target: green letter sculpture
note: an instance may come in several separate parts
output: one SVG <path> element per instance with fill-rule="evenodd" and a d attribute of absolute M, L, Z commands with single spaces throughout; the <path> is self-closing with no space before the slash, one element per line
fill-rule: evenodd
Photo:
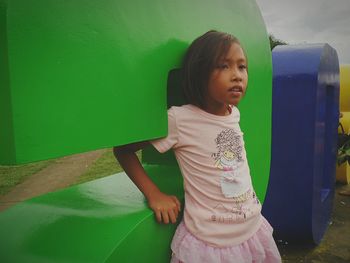
<path fill-rule="evenodd" d="M 166 94 L 169 71 L 180 67 L 183 53 L 193 39 L 211 29 L 230 32 L 240 39 L 246 51 L 249 62 L 249 81 L 247 94 L 240 106 L 242 120 L 240 125 L 245 133 L 246 147 L 255 188 L 260 199 L 264 199 L 269 175 L 271 132 L 272 68 L 268 37 L 261 14 L 254 0 L 180 1 L 163 0 L 143 1 L 110 0 L 104 1 L 0 0 L 0 163 L 8 165 L 30 162 L 166 136 L 167 132 L 167 107 Z M 156 224 L 152 211 L 147 208 L 142 195 L 122 172 L 116 175 L 38 197 L 21 203 L 0 214 L 0 262 L 155 262 L 163 263 L 169 261 L 170 253 L 169 247 L 175 226 Z M 163 190 L 182 197 L 182 182 L 177 165 L 160 162 L 144 165 L 151 177 Z"/>

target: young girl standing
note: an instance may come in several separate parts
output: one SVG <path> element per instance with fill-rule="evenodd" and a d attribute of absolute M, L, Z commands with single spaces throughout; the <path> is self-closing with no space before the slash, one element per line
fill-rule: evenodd
<path fill-rule="evenodd" d="M 161 153 L 173 148 L 184 179 L 185 201 L 183 220 L 179 225 L 174 236 L 171 247 L 173 254 L 171 263 L 205 263 L 282 262 L 272 235 L 272 228 L 261 214 L 261 205 L 253 189 L 244 145 L 243 136 L 239 126 L 240 114 L 236 106 L 245 94 L 248 80 L 247 59 L 239 41 L 232 35 L 216 31 L 209 31 L 195 40 L 188 49 L 183 63 L 184 94 L 188 104 L 178 107 L 171 107 L 168 111 L 168 136 L 154 141 L 131 144 L 114 148 L 115 155 L 128 175 L 147 198 L 149 206 L 155 213 L 157 220 L 165 223 L 176 222 L 181 206 L 177 198 L 161 192 L 146 174 L 136 156 L 135 152 L 150 143 Z"/>

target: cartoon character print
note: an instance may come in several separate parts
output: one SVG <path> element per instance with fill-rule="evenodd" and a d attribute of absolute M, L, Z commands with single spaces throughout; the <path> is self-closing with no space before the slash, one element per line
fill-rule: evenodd
<path fill-rule="evenodd" d="M 226 197 L 231 198 L 237 196 L 241 194 L 239 191 L 241 187 L 239 183 L 240 178 L 237 175 L 237 169 L 239 165 L 243 160 L 242 155 L 242 148 L 241 137 L 239 133 L 232 129 L 225 129 L 218 135 L 215 141 L 218 151 L 212 155 L 215 161 L 215 167 L 222 170 L 221 179 L 221 188 L 223 193 Z"/>

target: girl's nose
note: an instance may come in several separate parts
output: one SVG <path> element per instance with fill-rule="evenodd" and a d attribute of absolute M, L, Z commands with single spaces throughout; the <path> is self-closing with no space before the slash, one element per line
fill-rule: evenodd
<path fill-rule="evenodd" d="M 235 69 L 233 70 L 232 71 L 231 80 L 234 81 L 241 81 L 242 79 L 242 74 L 239 70 Z"/>

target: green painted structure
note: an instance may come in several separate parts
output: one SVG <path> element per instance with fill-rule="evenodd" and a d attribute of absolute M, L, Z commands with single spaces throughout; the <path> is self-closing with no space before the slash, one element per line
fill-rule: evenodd
<path fill-rule="evenodd" d="M 258 7 L 254 0 L 185 1 L 158 0 L 144 1 L 106 0 L 102 1 L 0 0 L 0 164 L 7 165 L 26 163 L 166 136 L 167 132 L 167 107 L 176 103 L 180 93 L 176 84 L 178 80 L 173 70 L 180 67 L 183 54 L 193 39 L 211 29 L 215 29 L 232 33 L 240 39 L 247 53 L 249 64 L 249 79 L 247 95 L 239 107 L 253 182 L 258 195 L 263 202 L 269 177 L 271 136 L 272 74 L 271 54 L 266 29 Z M 144 262 L 161 263 L 168 262 L 170 254 L 169 246 L 175 226 L 156 223 L 141 194 L 123 172 L 109 177 L 41 196 L 21 203 L 0 214 L 0 262 Z M 182 182 L 179 170 L 171 156 L 158 154 L 151 150 L 144 152 L 144 162 L 146 169 L 155 182 L 166 192 L 182 197 Z"/>
<path fill-rule="evenodd" d="M 76 186 L 60 191 L 40 196 L 21 203 L 0 214 L 0 263 L 30 263 L 73 262 L 89 263 L 104 262 L 150 263 L 157 262 L 161 263 L 169 261 L 171 238 L 175 230 L 175 225 L 163 225 L 156 223 L 152 211 L 146 208 L 143 196 L 135 187 L 126 175 L 122 173 Z M 180 190 L 182 183 L 176 166 L 146 166 L 147 172 L 155 179 L 162 190 L 179 196 L 183 195 Z"/>

